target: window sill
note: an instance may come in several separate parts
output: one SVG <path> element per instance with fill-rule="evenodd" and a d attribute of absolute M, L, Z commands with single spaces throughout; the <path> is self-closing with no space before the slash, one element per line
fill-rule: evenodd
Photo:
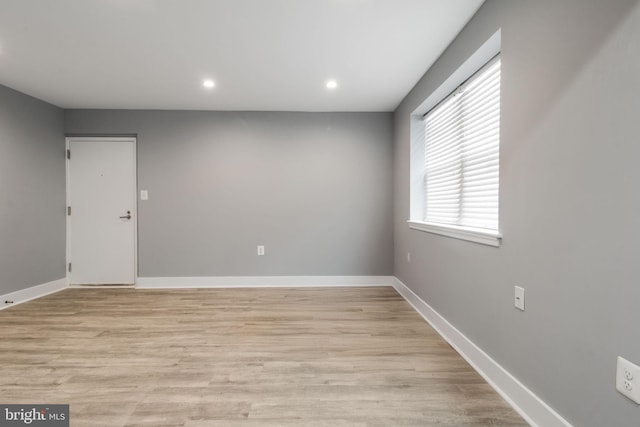
<path fill-rule="evenodd" d="M 500 247 L 502 236 L 498 233 L 494 233 L 487 231 L 476 229 L 445 225 L 409 220 L 407 222 L 412 230 L 413 229 L 440 235 L 459 239 L 496 247 Z"/>

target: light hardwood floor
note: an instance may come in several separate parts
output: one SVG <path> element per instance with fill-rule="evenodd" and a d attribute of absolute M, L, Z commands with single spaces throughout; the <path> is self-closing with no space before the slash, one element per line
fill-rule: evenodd
<path fill-rule="evenodd" d="M 70 403 L 72 426 L 402 426 L 445 426 L 527 425 L 512 408 L 390 287 L 369 288 L 136 290 L 132 289 L 71 289 L 0 311 L 0 403 Z"/>

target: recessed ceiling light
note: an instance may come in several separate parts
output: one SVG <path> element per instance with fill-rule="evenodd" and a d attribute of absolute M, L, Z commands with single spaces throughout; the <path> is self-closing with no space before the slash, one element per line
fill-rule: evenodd
<path fill-rule="evenodd" d="M 212 80 L 208 79 L 203 81 L 203 86 L 206 88 L 213 88 L 215 86 L 215 82 Z"/>
<path fill-rule="evenodd" d="M 330 80 L 326 82 L 326 88 L 330 89 L 334 89 L 337 88 L 337 81 L 335 80 Z"/>

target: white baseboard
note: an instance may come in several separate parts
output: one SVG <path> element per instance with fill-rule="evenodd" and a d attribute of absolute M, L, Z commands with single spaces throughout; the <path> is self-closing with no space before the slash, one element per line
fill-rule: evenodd
<path fill-rule="evenodd" d="M 45 296 L 46 295 L 57 292 L 68 287 L 68 283 L 66 277 L 57 280 L 34 286 L 21 290 L 5 294 L 0 296 L 0 310 L 15 306 L 22 303 Z M 6 303 L 6 301 L 13 301 L 13 303 Z"/>
<path fill-rule="evenodd" d="M 511 374 L 471 341 L 398 279 L 394 277 L 394 287 L 403 298 L 443 337 L 500 395 L 532 426 L 547 427 L 571 427 L 571 425 L 549 406 Z"/>
<path fill-rule="evenodd" d="M 395 277 L 391 276 L 235 276 L 225 277 L 219 276 L 217 277 L 138 277 L 136 281 L 136 288 L 140 289 L 163 288 L 252 288 L 263 287 L 332 287 L 375 286 L 393 286 Z"/>

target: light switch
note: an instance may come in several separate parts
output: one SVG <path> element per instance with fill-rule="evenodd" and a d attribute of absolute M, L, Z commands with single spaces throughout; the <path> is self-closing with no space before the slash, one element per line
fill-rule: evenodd
<path fill-rule="evenodd" d="M 515 286 L 515 307 L 523 311 L 525 310 L 525 297 L 524 288 L 517 286 Z"/>
<path fill-rule="evenodd" d="M 148 200 L 148 190 L 141 190 L 140 199 L 143 200 Z"/>

